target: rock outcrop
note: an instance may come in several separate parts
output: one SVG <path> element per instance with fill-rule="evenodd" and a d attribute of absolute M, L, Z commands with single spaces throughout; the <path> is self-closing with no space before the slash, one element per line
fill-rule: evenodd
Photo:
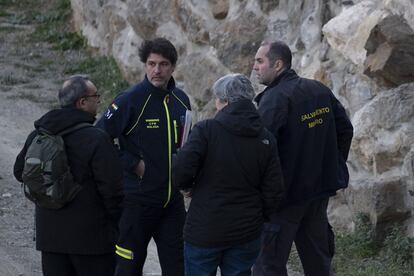
<path fill-rule="evenodd" d="M 352 230 L 352 220 L 359 211 L 369 214 L 372 223 L 376 225 L 379 233 L 394 223 L 401 222 L 408 226 L 409 233 L 414 236 L 414 172 L 414 5 L 413 0 L 356 0 L 352 1 L 322 0 L 277 1 L 261 0 L 238 1 L 234 0 L 179 0 L 167 1 L 157 0 L 125 1 L 105 0 L 95 1 L 71 0 L 75 26 L 86 38 L 90 47 L 96 48 L 101 54 L 114 56 L 125 77 L 132 83 L 144 77 L 143 67 L 138 57 L 138 46 L 145 39 L 161 36 L 168 38 L 176 45 L 180 56 L 175 76 L 190 96 L 198 119 L 208 117 L 214 112 L 212 102 L 211 87 L 215 80 L 226 73 L 239 72 L 248 75 L 255 81 L 252 71 L 253 56 L 263 39 L 281 39 L 289 44 L 294 54 L 293 67 L 303 76 L 318 79 L 330 87 L 347 109 L 355 127 L 355 138 L 352 145 L 349 162 L 351 174 L 350 187 L 331 201 L 330 216 L 335 225 Z"/>

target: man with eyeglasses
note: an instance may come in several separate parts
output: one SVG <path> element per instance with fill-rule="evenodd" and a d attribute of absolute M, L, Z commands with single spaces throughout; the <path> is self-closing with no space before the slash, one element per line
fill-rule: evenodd
<path fill-rule="evenodd" d="M 14 174 L 17 180 L 21 182 L 27 149 L 39 129 L 44 129 L 53 134 L 59 133 L 82 123 L 86 123 L 90 125 L 71 132 L 63 136 L 70 170 L 76 183 L 80 184 L 81 188 L 72 201 L 59 209 L 48 209 L 36 205 L 35 213 L 36 227 L 36 249 L 41 251 L 43 275 L 48 276 L 98 275 L 102 276 L 113 275 L 115 267 L 115 256 L 114 251 L 118 221 L 121 213 L 122 189 L 122 170 L 116 149 L 105 132 L 93 126 L 99 102 L 99 95 L 95 86 L 87 77 L 78 75 L 71 77 L 65 81 L 58 95 L 61 108 L 49 111 L 34 123 L 35 129 L 28 137 L 22 150 L 17 157 L 14 167 Z"/>

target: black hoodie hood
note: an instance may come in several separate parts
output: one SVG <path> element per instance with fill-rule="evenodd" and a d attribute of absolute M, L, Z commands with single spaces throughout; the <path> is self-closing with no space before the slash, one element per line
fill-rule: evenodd
<path fill-rule="evenodd" d="M 263 124 L 259 115 L 253 103 L 249 100 L 241 100 L 234 103 L 229 104 L 219 111 L 215 117 L 216 120 L 225 128 L 229 131 L 239 136 L 246 136 L 253 137 L 258 136 L 263 128 Z"/>
<path fill-rule="evenodd" d="M 36 129 L 43 128 L 52 133 L 52 134 L 56 134 L 68 128 L 81 123 L 89 123 L 93 124 L 96 118 L 91 114 L 82 110 L 77 109 L 72 107 L 66 107 L 64 108 L 52 110 L 48 112 L 39 119 L 33 123 Z"/>

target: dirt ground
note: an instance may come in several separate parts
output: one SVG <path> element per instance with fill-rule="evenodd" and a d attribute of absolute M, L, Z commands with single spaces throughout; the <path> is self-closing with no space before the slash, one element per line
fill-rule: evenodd
<path fill-rule="evenodd" d="M 0 276 L 30 275 L 41 275 L 40 254 L 35 250 L 33 204 L 24 197 L 20 183 L 15 180 L 12 172 L 14 160 L 24 143 L 27 136 L 33 128 L 33 122 L 57 103 L 56 93 L 65 77 L 63 71 L 65 63 L 72 62 L 82 57 L 81 52 L 67 52 L 63 54 L 52 50 L 50 45 L 46 43 L 35 43 L 30 40 L 29 35 L 34 30 L 34 26 L 14 23 L 15 16 L 0 17 L 0 173 Z M 161 275 L 155 247 L 151 244 L 149 250 L 147 262 L 144 269 L 145 275 Z M 7 10 L 8 13 L 20 13 L 15 10 Z"/>
<path fill-rule="evenodd" d="M 55 99 L 55 92 L 58 86 L 54 79 L 60 79 L 58 66 L 43 66 L 44 59 L 52 60 L 57 58 L 52 51 L 48 51 L 47 45 L 27 43 L 27 36 L 33 30 L 33 26 L 21 25 L 15 25 L 6 21 L 0 21 L 0 129 L 1 133 L 0 138 L 0 275 L 41 275 L 39 252 L 34 250 L 33 234 L 34 226 L 33 205 L 23 196 L 20 184 L 14 179 L 12 171 L 15 158 L 23 144 L 27 135 L 33 128 L 33 120 L 42 115 Z"/>

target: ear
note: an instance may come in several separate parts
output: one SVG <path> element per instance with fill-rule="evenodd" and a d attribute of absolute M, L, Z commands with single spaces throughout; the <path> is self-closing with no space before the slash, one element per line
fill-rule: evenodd
<path fill-rule="evenodd" d="M 279 60 L 276 60 L 273 67 L 277 72 L 281 71 L 284 67 L 284 64 L 282 60 L 278 59 Z"/>
<path fill-rule="evenodd" d="M 77 100 L 76 103 L 76 108 L 79 109 L 83 109 L 84 105 L 85 107 L 86 102 L 86 98 L 81 98 Z"/>

